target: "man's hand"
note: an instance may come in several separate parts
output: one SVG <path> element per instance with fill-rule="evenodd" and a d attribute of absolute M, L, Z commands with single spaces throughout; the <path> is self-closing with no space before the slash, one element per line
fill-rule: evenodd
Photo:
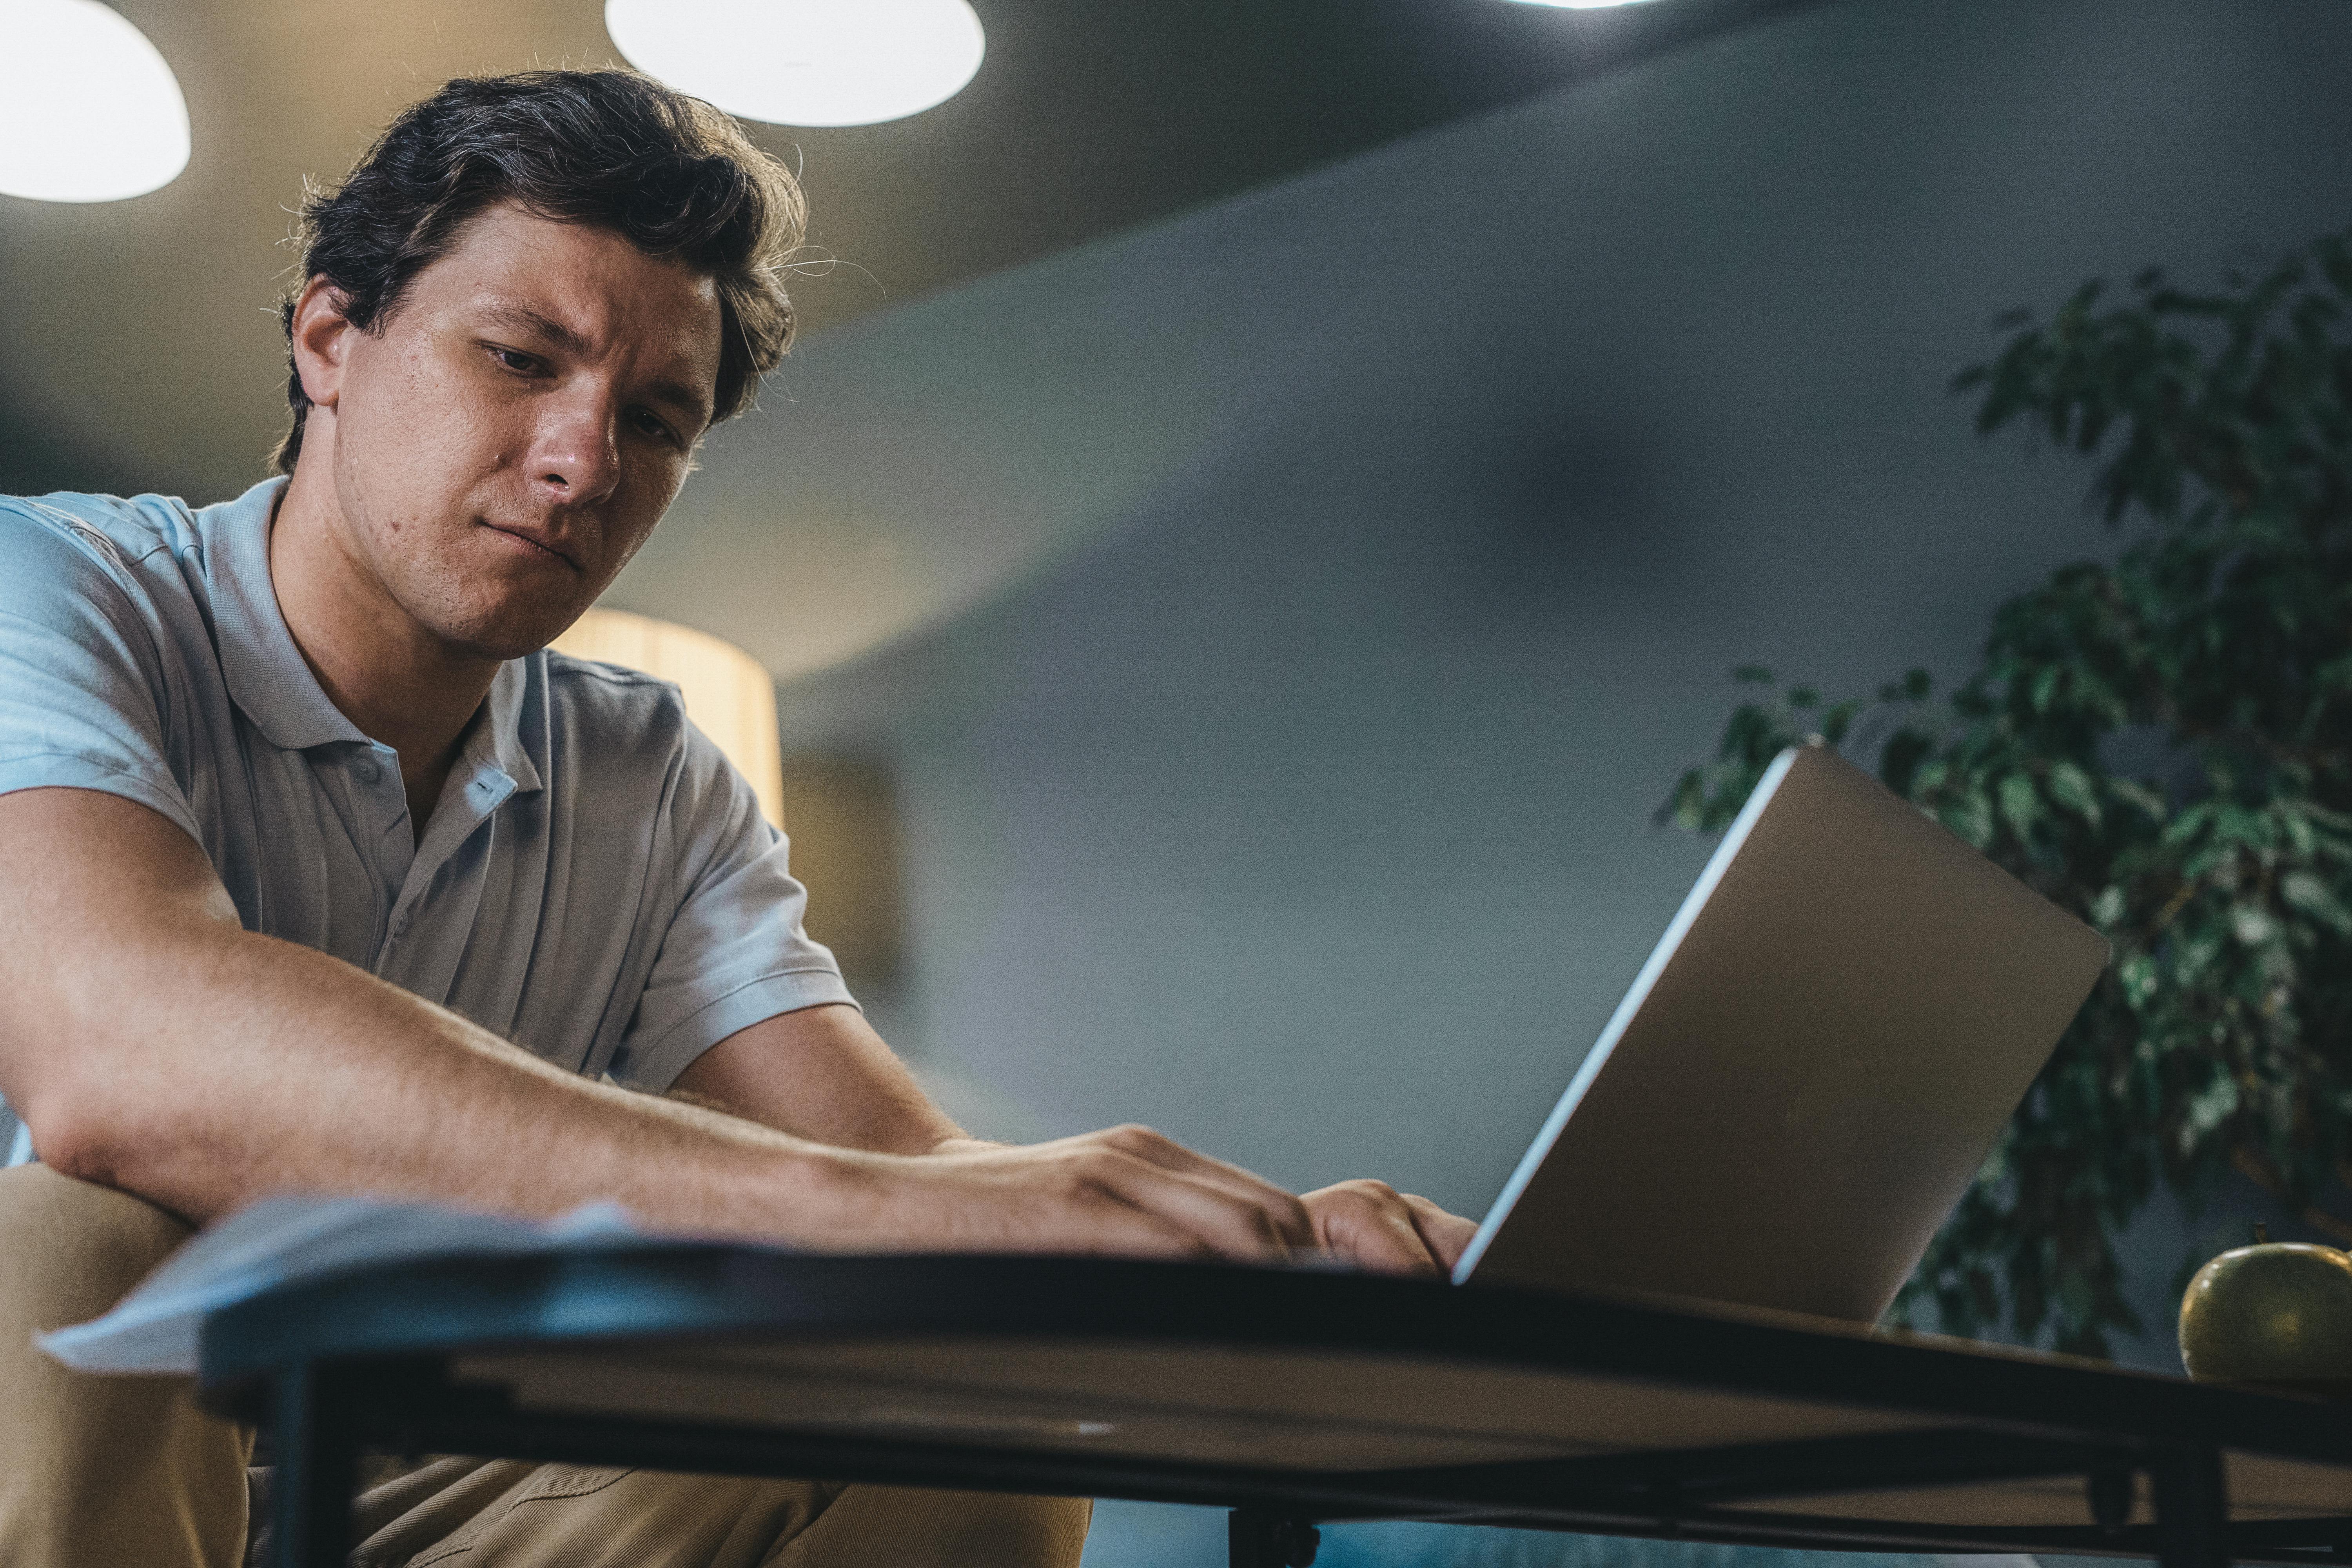
<path fill-rule="evenodd" d="M 1276 1264 L 1322 1255 L 1372 1270 L 1423 1275 L 1448 1271 L 1475 1229 L 1472 1223 L 1375 1181 L 1346 1182 L 1300 1199 L 1244 1171 L 1194 1152 L 1151 1131 L 1132 1125 L 1023 1148 L 971 1140 L 940 1110 L 854 1006 L 808 1008 L 748 1027 L 704 1054 L 679 1078 L 677 1089 L 702 1104 L 836 1148 L 920 1157 L 920 1170 L 903 1160 L 853 1163 L 848 1203 L 836 1211 L 846 1236 L 905 1237 L 879 1244 L 930 1250 L 1008 1250 L 1228 1258 Z"/>
<path fill-rule="evenodd" d="M 1031 1146 L 1011 1147 L 953 1139 L 926 1157 L 878 1158 L 866 1173 L 867 1195 L 841 1213 L 841 1220 L 861 1236 L 887 1235 L 891 1247 L 937 1251 L 1016 1251 L 1228 1260 L 1268 1264 L 1307 1260 L 1318 1255 L 1371 1271 L 1428 1277 L 1448 1274 L 1477 1227 L 1423 1198 L 1371 1180 L 1348 1181 L 1297 1197 L 1245 1171 L 1197 1153 L 1147 1128 L 1126 1126 Z"/>
<path fill-rule="evenodd" d="M 1317 1244 L 1330 1256 L 1369 1270 L 1410 1275 L 1448 1275 L 1476 1230 L 1475 1223 L 1446 1212 L 1426 1198 L 1398 1192 L 1381 1181 L 1352 1179 L 1307 1194 L 1301 1200 L 1312 1223 Z"/>
<path fill-rule="evenodd" d="M 846 1199 L 832 1208 L 835 1221 L 867 1247 L 878 1237 L 892 1249 L 1071 1253 L 1281 1263 L 1310 1256 L 1319 1242 L 1305 1202 L 1246 1171 L 1197 1153 L 1145 1127 L 1124 1126 L 1035 1145 L 1011 1147 L 953 1140 L 935 1152 L 915 1157 L 871 1155 L 846 1166 Z"/>
<path fill-rule="evenodd" d="M 706 1052 L 682 1074 L 673 1093 L 814 1142 L 881 1158 L 845 1154 L 803 1215 L 845 1247 L 1108 1254 L 1283 1262 L 1316 1250 L 1315 1232 L 1298 1198 L 1246 1172 L 1199 1154 L 1149 1129 L 1129 1125 L 1024 1148 L 972 1140 L 938 1108 L 855 1007 L 837 1005 L 804 1009 L 749 1026 Z"/>
<path fill-rule="evenodd" d="M 923 1248 L 1207 1257 L 1276 1263 L 1322 1255 L 1372 1270 L 1423 1275 L 1448 1271 L 1475 1229 L 1472 1223 L 1375 1181 L 1346 1182 L 1298 1199 L 1239 1168 L 1200 1155 L 1146 1128 L 1124 1127 L 1024 1148 L 970 1140 L 937 1108 L 855 1007 L 835 1005 L 786 1014 L 739 1032 L 696 1060 L 677 1086 L 698 1102 L 833 1147 L 922 1157 L 923 1170 L 898 1160 L 855 1163 L 839 1220 L 855 1243 Z"/>

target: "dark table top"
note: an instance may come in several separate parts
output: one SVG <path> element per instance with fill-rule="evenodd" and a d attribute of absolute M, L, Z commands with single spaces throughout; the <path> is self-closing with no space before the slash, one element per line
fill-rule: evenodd
<path fill-rule="evenodd" d="M 810 1255 L 712 1243 L 403 1263 L 281 1289 L 213 1315 L 203 1337 L 206 1397 L 232 1408 L 277 1373 L 304 1363 L 374 1367 L 386 1402 L 373 1437 L 412 1447 L 630 1462 L 1287 1507 L 1321 1518 L 1378 1515 L 1920 1549 L 2142 1549 L 2150 1516 L 2143 1460 L 2186 1444 L 2222 1454 L 2234 1521 L 2284 1548 L 2352 1538 L 2352 1409 L 2313 1398 L 2206 1385 L 2085 1362 L 1763 1313 L 1320 1272 L 1058 1258 Z M 2084 1477 L 2104 1464 L 2127 1489 L 2123 1532 L 2093 1527 Z"/>

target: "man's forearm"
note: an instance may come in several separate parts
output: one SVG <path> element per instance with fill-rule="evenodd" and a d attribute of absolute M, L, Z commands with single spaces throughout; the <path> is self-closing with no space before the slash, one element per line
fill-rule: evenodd
<path fill-rule="evenodd" d="M 117 939 L 103 973 L 56 976 L 69 990 L 53 1070 L 36 1074 L 22 1106 L 44 1158 L 68 1173 L 121 1187 L 200 1221 L 269 1191 L 365 1192 L 428 1198 L 516 1214 L 553 1214 L 590 1197 L 614 1197 L 659 1223 L 719 1232 L 790 1236 L 798 1222 L 818 1232 L 831 1152 L 737 1118 L 597 1083 L 541 1061 L 451 1014 L 321 953 L 235 929 L 163 942 Z"/>
<path fill-rule="evenodd" d="M 199 852 L 177 829 L 141 806 L 85 792 L 52 790 L 0 797 L 0 848 L 9 862 L 11 897 L 0 901 L 0 1087 L 31 1128 L 39 1154 L 57 1168 L 131 1191 L 199 1221 L 271 1191 L 391 1193 L 522 1214 L 552 1214 L 587 1197 L 614 1196 L 659 1222 L 714 1231 L 787 1237 L 824 1226 L 829 1173 L 851 1157 L 742 1121 L 592 1082 L 536 1059 L 452 1014 L 319 952 L 247 931 Z"/>

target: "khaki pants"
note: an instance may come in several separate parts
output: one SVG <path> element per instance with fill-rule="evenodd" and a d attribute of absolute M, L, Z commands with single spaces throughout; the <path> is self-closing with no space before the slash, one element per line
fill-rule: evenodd
<path fill-rule="evenodd" d="M 32 1332 L 98 1316 L 190 1235 L 183 1224 L 142 1201 L 32 1165 L 0 1171 L 0 1565 L 23 1568 L 236 1568 L 247 1554 L 249 1430 L 201 1412 L 188 1379 L 75 1374 L 31 1347 Z M 371 1489 L 357 1502 L 355 1564 L 384 1568 L 1076 1568 L 1090 1512 L 1087 1501 L 449 1458 Z"/>

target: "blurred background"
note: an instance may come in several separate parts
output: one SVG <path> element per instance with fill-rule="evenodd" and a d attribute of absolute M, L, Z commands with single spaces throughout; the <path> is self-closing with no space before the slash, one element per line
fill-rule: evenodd
<path fill-rule="evenodd" d="M 1453 0 L 1246 5 L 1227 1 L 975 0 L 988 55 L 957 97 L 886 125 L 752 129 L 804 174 L 814 213 L 802 340 L 751 416 L 719 430 L 676 509 L 606 602 L 725 638 L 776 679 L 784 819 L 814 889 L 810 929 L 835 943 L 875 1022 L 975 1131 L 1026 1140 L 1134 1119 L 1298 1187 L 1373 1173 L 1474 1215 L 1483 1211 L 1702 865 L 1710 844 L 1652 824 L 1678 773 L 1712 752 L 1743 663 L 1853 691 L 1911 667 L 1965 673 L 2000 600 L 2119 542 L 2085 510 L 2086 468 L 2021 437 L 1979 440 L 1950 378 L 1998 349 L 1997 313 L 2157 262 L 2190 279 L 2250 268 L 2352 217 L 2352 7 L 2338 0 L 1664 0 L 1605 11 Z M 188 168 L 152 194 L 97 205 L 0 198 L 0 490 L 107 489 L 224 500 L 259 479 L 283 420 L 282 242 L 305 180 L 332 180 L 391 114 L 453 73 L 617 58 L 593 0 L 328 8 L 299 0 L 121 0 L 186 94 Z M 1712 1549 L 1421 1536 L 1332 1532 L 1366 1561 L 1714 1560 Z M 2187 1228 L 2230 1219 L 2236 1198 L 2193 1221 L 2159 1203 L 2135 1227 L 2149 1337 L 2121 1353 L 2173 1370 L 2168 1291 Z M 1223 1525 L 1186 1510 L 1105 1509 L 1093 1562 L 1208 1561 Z"/>

